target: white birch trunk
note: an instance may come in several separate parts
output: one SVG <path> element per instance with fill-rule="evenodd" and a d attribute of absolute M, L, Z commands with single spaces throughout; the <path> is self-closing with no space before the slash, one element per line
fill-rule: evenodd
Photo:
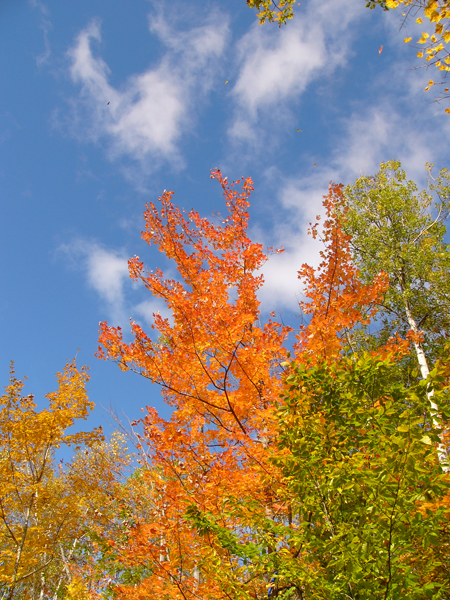
<path fill-rule="evenodd" d="M 405 298 L 405 310 L 409 326 L 414 334 L 414 346 L 421 373 L 423 379 L 427 379 L 430 373 L 425 353 L 419 341 L 418 341 L 420 332 L 413 317 L 407 300 Z M 446 473 L 450 472 L 449 456 L 443 439 L 443 435 L 441 433 L 440 438 L 441 441 L 437 448 L 438 457 L 442 470 Z M 442 418 L 439 412 L 436 404 L 433 400 L 434 390 L 427 391 L 427 396 L 430 404 L 432 421 L 433 427 L 437 429 L 441 428 Z"/>
<path fill-rule="evenodd" d="M 197 564 L 195 564 L 193 571 L 193 576 L 195 583 L 195 590 L 198 590 L 200 582 L 200 572 L 199 568 Z"/>

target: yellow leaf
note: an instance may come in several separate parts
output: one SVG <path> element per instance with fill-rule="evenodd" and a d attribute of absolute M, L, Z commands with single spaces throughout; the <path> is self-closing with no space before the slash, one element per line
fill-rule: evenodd
<path fill-rule="evenodd" d="M 430 21 L 433 22 L 437 22 L 441 20 L 441 18 L 440 14 L 436 11 L 430 15 Z"/>
<path fill-rule="evenodd" d="M 426 435 L 422 437 L 420 441 L 425 444 L 428 445 L 433 445 L 433 443 L 428 435 Z"/>
<path fill-rule="evenodd" d="M 412 39 L 412 37 L 408 37 L 404 39 L 404 43 L 409 43 Z"/>
<path fill-rule="evenodd" d="M 417 18 L 416 21 L 416 23 L 420 24 L 424 22 L 423 21 L 421 18 Z"/>
<path fill-rule="evenodd" d="M 450 42 L 450 31 L 446 31 L 446 33 L 445 31 L 442 37 L 444 39 L 445 43 L 446 43 Z"/>
<path fill-rule="evenodd" d="M 418 52 L 417 55 L 417 57 L 421 57 L 419 58 L 423 57 L 424 53 L 422 52 Z"/>
<path fill-rule="evenodd" d="M 450 108 L 446 108 L 448 109 L 445 109 L 445 113 L 450 114 Z"/>
<path fill-rule="evenodd" d="M 410 430 L 410 426 L 407 424 L 403 425 L 399 425 L 401 426 L 397 427 L 397 431 L 402 432 L 408 432 Z"/>

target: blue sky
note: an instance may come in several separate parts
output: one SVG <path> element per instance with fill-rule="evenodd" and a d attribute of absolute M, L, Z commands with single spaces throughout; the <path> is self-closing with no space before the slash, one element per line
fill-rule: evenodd
<path fill-rule="evenodd" d="M 410 177 L 423 183 L 425 161 L 444 168 L 449 150 L 449 118 L 423 89 L 431 74 L 422 69 L 413 49 L 402 43 L 414 30 L 399 31 L 401 14 L 366 9 L 364 0 L 307 0 L 297 7 L 295 19 L 282 28 L 269 24 L 258 26 L 255 13 L 246 7 L 245 0 L 164 2 L 104 0 L 2 0 L 0 7 L 0 174 L 1 216 L 0 374 L 6 385 L 10 360 L 15 360 L 18 376 L 28 375 L 27 390 L 41 396 L 55 387 L 54 375 L 79 349 L 78 362 L 91 367 L 90 397 L 98 406 L 88 425 L 105 424 L 101 406 L 112 404 L 132 418 L 139 417 L 141 406 L 152 405 L 164 411 L 158 391 L 144 379 L 95 358 L 98 323 L 104 320 L 126 328 L 131 316 L 149 329 L 153 311 L 165 309 L 127 277 L 127 259 L 137 253 L 150 269 L 158 265 L 170 273 L 171 265 L 139 239 L 145 202 L 155 201 L 164 189 L 175 191 L 174 201 L 185 209 L 194 208 L 206 216 L 224 209 L 219 185 L 209 178 L 209 170 L 218 166 L 230 180 L 250 175 L 256 184 L 251 207 L 251 236 L 266 246 L 285 246 L 286 252 L 273 258 L 265 267 L 266 285 L 261 294 L 264 311 L 277 310 L 286 322 L 294 325 L 301 286 L 295 275 L 303 262 L 316 263 L 318 249 L 306 235 L 307 225 L 321 210 L 321 199 L 330 181 L 350 183 L 360 174 L 373 174 L 382 160 L 400 159 Z"/>

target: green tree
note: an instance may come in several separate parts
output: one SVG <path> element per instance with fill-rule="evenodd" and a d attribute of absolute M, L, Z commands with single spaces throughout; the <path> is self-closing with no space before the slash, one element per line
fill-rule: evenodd
<path fill-rule="evenodd" d="M 404 337 L 410 332 L 418 365 L 423 379 L 429 377 L 430 367 L 442 353 L 450 330 L 449 296 L 450 292 L 450 247 L 444 240 L 450 209 L 450 174 L 443 168 L 437 178 L 432 177 L 431 166 L 427 165 L 429 177 L 427 190 L 420 190 L 413 181 L 407 180 L 399 162 L 391 161 L 381 164 L 379 172 L 374 176 L 361 176 L 354 184 L 345 188 L 345 206 L 341 212 L 343 228 L 350 237 L 354 259 L 364 280 L 372 282 L 382 271 L 389 276 L 389 285 L 379 309 L 378 321 L 381 325 L 378 338 L 384 339 L 397 333 Z M 436 427 L 440 427 L 440 418 L 430 390 L 429 398 L 434 415 Z M 443 465 L 448 462 L 446 447 L 442 442 L 439 451 Z"/>
<path fill-rule="evenodd" d="M 443 513 L 439 511 L 423 514 L 417 507 L 427 498 L 442 498 L 447 486 L 437 460 L 434 446 L 441 441 L 427 416 L 428 386 L 439 382 L 438 371 L 426 382 L 420 381 L 409 388 L 397 380 L 395 359 L 367 355 L 342 358 L 336 363 L 311 366 L 293 363 L 287 381 L 288 387 L 279 411 L 280 425 L 280 454 L 277 460 L 285 475 L 284 501 L 289 502 L 294 526 L 283 536 L 290 540 L 290 555 L 277 568 L 277 585 L 284 588 L 290 582 L 305 592 L 305 598 L 357 599 L 442 597 L 443 589 L 448 590 L 448 572 L 439 572 L 445 565 L 428 549 L 448 541 L 448 530 Z M 435 394 L 435 402 L 444 402 L 447 394 L 441 390 Z"/>

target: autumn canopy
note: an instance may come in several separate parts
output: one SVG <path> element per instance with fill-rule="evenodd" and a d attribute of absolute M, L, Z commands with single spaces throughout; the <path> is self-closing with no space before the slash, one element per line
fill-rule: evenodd
<path fill-rule="evenodd" d="M 44 409 L 24 388 L 11 364 L 10 381 L 0 399 L 0 600 L 445 600 L 450 598 L 450 460 L 449 456 L 450 384 L 450 253 L 446 225 L 450 216 L 450 173 L 425 165 L 426 189 L 408 179 L 399 161 L 382 162 L 377 173 L 361 176 L 348 185 L 331 182 L 323 201 L 322 216 L 309 225 L 310 240 L 322 245 L 318 265 L 291 265 L 299 280 L 299 312 L 288 324 L 260 299 L 265 265 L 284 251 L 252 241 L 250 231 L 251 178 L 231 182 L 217 168 L 210 173 L 222 202 L 220 211 L 211 216 L 178 208 L 171 190 L 145 206 L 141 254 L 154 246 L 164 259 L 165 268 L 135 256 L 128 261 L 129 278 L 165 307 L 147 328 L 138 317 L 130 320 L 131 332 L 106 321 L 100 323 L 97 358 L 115 363 L 121 371 L 133 371 L 159 390 L 168 408 L 165 419 L 153 406 L 145 406 L 107 440 L 100 426 L 78 431 L 95 405 L 87 396 L 88 369 L 70 360 L 57 376 L 57 390 L 46 395 Z M 418 56 L 445 76 L 450 69 L 449 0 L 368 0 L 366 7 L 396 10 L 425 29 L 420 38 Z M 285 25 L 299 10 L 293 0 L 246 0 L 261 20 Z M 71 448 L 71 460 L 60 459 L 61 448 Z"/>

